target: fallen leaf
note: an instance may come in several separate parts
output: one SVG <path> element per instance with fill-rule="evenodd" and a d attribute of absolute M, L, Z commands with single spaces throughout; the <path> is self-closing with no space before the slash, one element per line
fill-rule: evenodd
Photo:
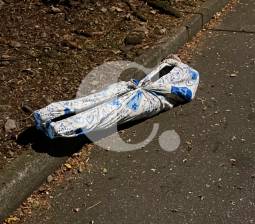
<path fill-rule="evenodd" d="M 18 217 L 14 216 L 10 217 L 5 220 L 5 223 L 10 224 L 14 223 L 15 222 L 20 221 L 20 219 Z"/>
<path fill-rule="evenodd" d="M 64 165 L 67 169 L 71 169 L 72 167 L 69 163 L 65 163 Z"/>

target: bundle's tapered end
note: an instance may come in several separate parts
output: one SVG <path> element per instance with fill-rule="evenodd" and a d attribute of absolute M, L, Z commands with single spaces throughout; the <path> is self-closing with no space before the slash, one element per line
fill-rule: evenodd
<path fill-rule="evenodd" d="M 33 114 L 35 122 L 35 125 L 37 129 L 41 129 L 42 125 L 42 120 L 39 112 L 35 111 Z"/>

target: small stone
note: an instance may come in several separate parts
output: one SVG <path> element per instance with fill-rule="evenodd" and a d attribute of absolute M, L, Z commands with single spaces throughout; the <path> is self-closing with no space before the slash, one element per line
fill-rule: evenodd
<path fill-rule="evenodd" d="M 232 166 L 235 166 L 236 164 L 236 159 L 230 159 L 230 162 Z"/>
<path fill-rule="evenodd" d="M 53 176 L 51 175 L 50 174 L 47 178 L 47 183 L 51 183 L 53 180 Z"/>
<path fill-rule="evenodd" d="M 17 128 L 15 120 L 11 119 L 8 119 L 5 124 L 5 131 L 7 132 L 11 132 L 15 129 Z"/>
<path fill-rule="evenodd" d="M 231 139 L 231 141 L 233 141 L 237 139 L 236 136 L 233 136 Z"/>
<path fill-rule="evenodd" d="M 108 171 L 106 168 L 103 168 L 103 172 L 105 175 Z"/>
<path fill-rule="evenodd" d="M 74 208 L 73 211 L 75 212 L 79 212 L 80 210 L 80 208 Z"/>
<path fill-rule="evenodd" d="M 127 35 L 124 41 L 126 45 L 134 45 L 141 44 L 144 38 L 144 34 L 140 32 L 141 33 L 131 33 Z"/>
<path fill-rule="evenodd" d="M 237 77 L 237 74 L 230 74 L 230 77 Z"/>

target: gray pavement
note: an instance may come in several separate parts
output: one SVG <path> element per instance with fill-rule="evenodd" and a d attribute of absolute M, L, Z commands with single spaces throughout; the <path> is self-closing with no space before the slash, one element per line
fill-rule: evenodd
<path fill-rule="evenodd" d="M 243 32 L 208 31 L 192 57 L 191 65 L 200 71 L 201 81 L 196 100 L 141 123 L 127 130 L 124 135 L 134 141 L 140 141 L 147 137 L 154 123 L 159 123 L 160 131 L 155 139 L 146 147 L 137 151 L 121 153 L 106 151 L 96 147 L 92 152 L 90 160 L 92 167 L 90 171 L 79 174 L 75 179 L 66 181 L 55 189 L 50 202 L 51 206 L 49 210 L 38 209 L 32 211 L 32 215 L 25 223 L 91 223 L 100 224 L 129 223 L 151 223 L 155 224 L 170 223 L 218 224 L 225 223 L 255 223 L 255 119 L 255 34 Z M 255 19 L 255 6 L 253 0 L 241 0 L 234 13 L 229 14 L 218 28 L 240 31 L 241 27 L 248 27 L 252 32 Z M 167 152 L 161 150 L 158 141 L 159 135 L 167 130 L 175 130 L 181 137 L 181 145 L 175 152 Z M 246 12 L 247 18 L 239 19 Z M 73 208 L 79 208 L 79 212 L 74 212 Z M 105 167 L 108 172 L 102 172 Z"/>
<path fill-rule="evenodd" d="M 224 21 L 218 28 L 227 30 L 231 30 L 249 32 L 255 32 L 255 24 L 254 20 L 255 12 L 255 1 L 253 0 L 241 0 L 239 4 L 237 9 L 232 13 L 229 15 L 227 15 Z M 235 20 L 232 19 L 235 18 Z"/>

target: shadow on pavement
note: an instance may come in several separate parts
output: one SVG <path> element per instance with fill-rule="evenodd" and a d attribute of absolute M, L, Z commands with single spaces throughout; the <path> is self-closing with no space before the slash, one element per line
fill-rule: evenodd
<path fill-rule="evenodd" d="M 102 131 L 93 132 L 89 133 L 89 139 L 87 136 L 83 136 L 68 138 L 63 138 L 51 139 L 46 136 L 42 131 L 36 129 L 35 126 L 31 126 L 18 135 L 17 144 L 22 145 L 27 145 L 31 144 L 32 149 L 39 153 L 46 153 L 54 157 L 61 157 L 70 156 L 74 153 L 78 152 L 84 145 L 92 143 L 91 138 L 94 141 L 96 141 L 106 137 L 112 134 L 117 131 L 128 129 L 148 119 L 149 118 L 142 119 L 113 127 Z M 154 127 L 152 123 L 151 128 Z"/>
<path fill-rule="evenodd" d="M 20 145 L 26 145 L 31 144 L 32 149 L 39 153 L 46 153 L 50 155 L 50 156 L 59 157 L 71 156 L 73 153 L 77 152 L 86 144 L 91 143 L 91 141 L 84 136 L 80 137 L 72 138 L 63 138 L 55 139 L 53 140 L 48 138 L 43 132 L 38 130 L 34 127 L 30 127 L 24 131 L 20 134 L 19 135 L 17 139 L 17 143 Z"/>
<path fill-rule="evenodd" d="M 54 157 L 61 157 L 70 156 L 75 153 L 79 151 L 86 144 L 88 144 L 106 137 L 112 134 L 117 131 L 128 129 L 141 123 L 151 118 L 152 117 L 143 118 L 120 125 L 112 127 L 102 131 L 93 132 L 89 133 L 89 137 L 83 135 L 78 137 L 64 138 L 51 139 L 46 136 L 42 131 L 36 129 L 34 125 L 28 128 L 21 133 L 19 135 L 16 142 L 20 145 L 26 145 L 31 144 L 32 149 L 39 153 L 46 153 Z M 171 103 L 176 107 L 184 104 L 187 102 L 181 102 L 180 101 L 178 105 L 174 105 L 174 101 Z M 162 112 L 157 115 L 153 116 L 154 117 L 159 116 Z M 150 127 L 153 128 L 153 122 Z M 93 141 L 90 140 L 93 139 Z"/>

